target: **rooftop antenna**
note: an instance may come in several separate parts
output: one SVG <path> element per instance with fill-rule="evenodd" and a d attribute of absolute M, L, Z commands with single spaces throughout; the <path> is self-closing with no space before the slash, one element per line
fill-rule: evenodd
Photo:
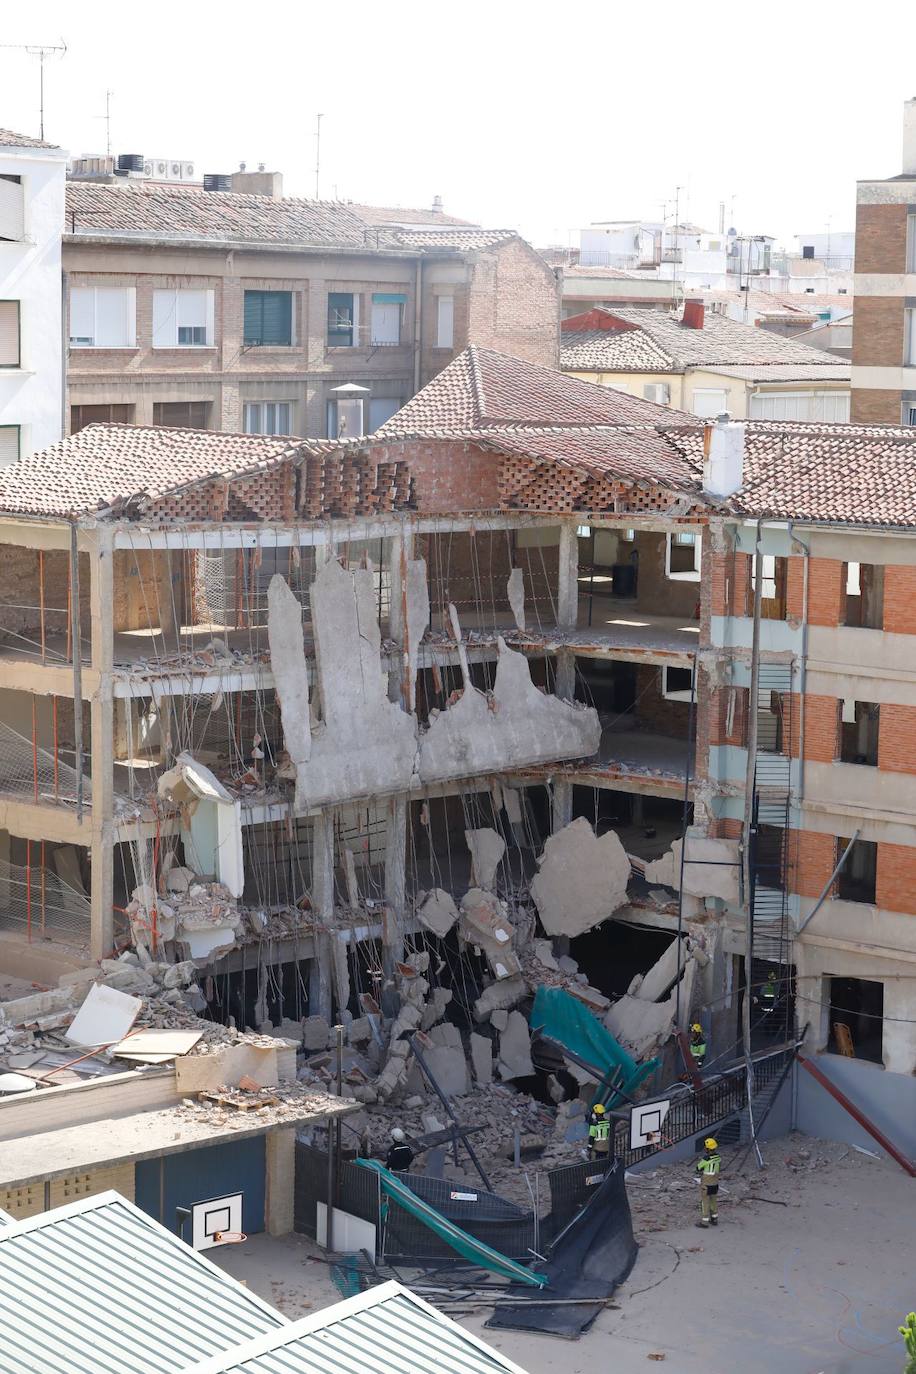
<path fill-rule="evenodd" d="M 320 141 L 321 121 L 324 116 L 321 112 L 316 115 L 316 131 L 315 135 L 316 149 L 315 182 L 315 199 L 319 200 L 320 168 Z"/>
<path fill-rule="evenodd" d="M 44 123 L 44 69 L 46 58 L 58 54 L 62 57 L 66 54 L 67 48 L 66 44 L 62 38 L 59 45 L 16 44 L 10 43 L 0 44 L 0 48 L 12 49 L 24 51 L 31 56 L 37 56 L 39 60 L 40 82 L 40 123 L 39 136 L 43 141 L 45 132 Z"/>
<path fill-rule="evenodd" d="M 111 98 L 114 93 L 110 90 L 106 90 L 105 95 L 105 114 L 95 117 L 104 119 L 106 126 L 106 155 L 111 157 L 111 115 L 110 104 Z"/>

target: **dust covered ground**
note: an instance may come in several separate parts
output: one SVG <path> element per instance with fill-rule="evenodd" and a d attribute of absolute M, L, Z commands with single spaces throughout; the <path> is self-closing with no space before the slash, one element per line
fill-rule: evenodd
<path fill-rule="evenodd" d="M 593 1374 L 596 1369 L 626 1374 L 660 1365 L 674 1374 L 899 1374 L 904 1362 L 896 1325 L 916 1303 L 913 1252 L 916 1185 L 895 1165 L 860 1154 L 850 1147 L 796 1134 L 763 1146 L 765 1168 L 759 1171 L 751 1158 L 740 1175 L 734 1172 L 743 1150 L 725 1149 L 718 1229 L 696 1229 L 699 1207 L 692 1162 L 629 1179 L 628 1189 L 640 1253 L 633 1274 L 580 1341 L 485 1330 L 486 1310 L 458 1319 L 533 1374 Z M 302 1237 L 256 1237 L 244 1245 L 211 1252 L 212 1258 L 294 1319 L 339 1299 L 318 1249 Z"/>

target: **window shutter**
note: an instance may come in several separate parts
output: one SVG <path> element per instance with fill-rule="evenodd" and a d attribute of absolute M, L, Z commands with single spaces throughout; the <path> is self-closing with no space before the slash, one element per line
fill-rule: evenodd
<path fill-rule="evenodd" d="M 132 347 L 134 343 L 134 305 L 135 293 L 133 288 L 96 288 L 96 334 L 95 343 L 97 347 Z"/>
<path fill-rule="evenodd" d="M 72 288 L 70 292 L 70 339 L 71 343 L 77 340 L 88 340 L 89 344 L 94 343 L 94 290 L 90 288 Z"/>
<path fill-rule="evenodd" d="M 0 426 L 0 468 L 18 460 L 20 453 L 20 432 L 18 426 Z"/>
<path fill-rule="evenodd" d="M 263 293 L 258 291 L 246 291 L 244 295 L 244 324 L 243 335 L 245 344 L 259 344 L 262 340 Z"/>
<path fill-rule="evenodd" d="M 0 176 L 0 239 L 18 241 L 24 239 L 24 201 L 23 188 L 19 179 Z"/>
<path fill-rule="evenodd" d="M 264 292 L 263 325 L 264 343 L 287 347 L 292 342 L 291 325 L 291 292 Z"/>
<path fill-rule="evenodd" d="M 177 339 L 176 299 L 177 294 L 175 290 L 153 290 L 153 348 L 174 347 Z"/>
<path fill-rule="evenodd" d="M 19 301 L 0 301 L 0 367 L 18 367 L 20 362 L 19 317 Z"/>
<path fill-rule="evenodd" d="M 454 298 L 450 296 L 439 296 L 437 300 L 437 346 L 441 348 L 452 348 L 454 337 Z"/>

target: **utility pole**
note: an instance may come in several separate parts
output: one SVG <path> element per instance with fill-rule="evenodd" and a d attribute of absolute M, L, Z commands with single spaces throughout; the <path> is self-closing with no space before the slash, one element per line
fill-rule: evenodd
<path fill-rule="evenodd" d="M 105 94 L 106 98 L 105 120 L 106 124 L 106 155 L 111 157 L 111 141 L 110 102 L 113 92 L 107 89 Z"/>
<path fill-rule="evenodd" d="M 682 186 L 675 186 L 674 231 L 673 269 L 672 284 L 672 295 L 675 301 L 677 296 L 678 272 L 678 250 L 679 198 Z"/>
<path fill-rule="evenodd" d="M 316 131 L 315 135 L 316 149 L 315 182 L 315 199 L 319 200 L 320 170 L 320 144 L 322 112 L 316 115 Z"/>
<path fill-rule="evenodd" d="M 39 136 L 43 141 L 45 132 L 44 125 L 44 69 L 46 58 L 58 54 L 62 57 L 66 54 L 67 48 L 66 44 L 62 38 L 59 45 L 20 44 L 6 43 L 0 44 L 0 48 L 24 51 L 31 56 L 37 56 L 39 60 L 40 84 L 40 119 Z"/>

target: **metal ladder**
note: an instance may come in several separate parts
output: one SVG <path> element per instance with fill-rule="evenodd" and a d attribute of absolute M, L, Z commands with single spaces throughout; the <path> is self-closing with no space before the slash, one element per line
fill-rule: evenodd
<path fill-rule="evenodd" d="M 792 692 L 793 666 L 791 662 L 762 662 L 760 666 L 756 707 L 758 736 L 755 760 L 750 864 L 751 876 L 751 932 L 753 957 L 784 964 L 791 960 L 791 929 L 789 915 L 788 850 L 791 782 Z"/>

